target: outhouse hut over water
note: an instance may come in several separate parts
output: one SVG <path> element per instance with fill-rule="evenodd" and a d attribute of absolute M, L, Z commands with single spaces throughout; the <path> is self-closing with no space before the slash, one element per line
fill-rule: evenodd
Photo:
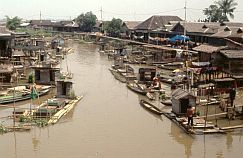
<path fill-rule="evenodd" d="M 72 92 L 73 88 L 72 90 L 73 82 L 68 80 L 67 80 L 63 79 L 65 80 L 57 80 L 57 98 L 70 98 L 74 97 L 72 96 Z"/>
<path fill-rule="evenodd" d="M 188 106 L 191 105 L 189 106 L 195 107 L 196 105 L 196 96 L 195 96 L 188 92 L 182 89 L 179 88 L 177 89 L 172 92 L 172 112 L 176 114 L 177 115 L 185 115 L 187 111 Z"/>

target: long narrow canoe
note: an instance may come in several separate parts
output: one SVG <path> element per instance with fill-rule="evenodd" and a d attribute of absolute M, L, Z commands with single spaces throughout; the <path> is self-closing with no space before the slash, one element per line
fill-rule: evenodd
<path fill-rule="evenodd" d="M 112 68 L 109 68 L 109 69 L 113 75 L 116 79 L 123 83 L 126 83 L 126 78 L 125 77 L 120 74 L 122 73 L 120 73 L 116 70 Z"/>
<path fill-rule="evenodd" d="M 162 115 L 163 113 L 159 108 L 152 104 L 144 100 L 140 100 L 140 105 L 144 107 L 146 109 L 153 113 L 158 115 Z"/>

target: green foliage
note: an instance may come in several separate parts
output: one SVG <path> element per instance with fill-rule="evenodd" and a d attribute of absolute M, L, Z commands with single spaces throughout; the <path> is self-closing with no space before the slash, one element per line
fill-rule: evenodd
<path fill-rule="evenodd" d="M 200 116 L 200 112 L 199 109 L 196 113 L 196 116 Z"/>
<path fill-rule="evenodd" d="M 87 32 L 91 32 L 96 23 L 97 18 L 96 15 L 95 16 L 92 12 L 88 12 L 84 14 L 85 13 L 83 13 L 76 18 L 76 21 L 79 25 L 81 31 Z"/>
<path fill-rule="evenodd" d="M 48 125 L 48 123 L 47 119 L 33 119 L 32 117 L 24 116 L 20 116 L 20 118 L 19 122 L 26 123 L 35 123 L 36 125 L 36 126 L 40 127 L 44 127 Z"/>
<path fill-rule="evenodd" d="M 41 36 L 48 37 L 52 37 L 52 33 L 50 31 L 46 30 L 36 30 L 28 28 L 18 28 L 17 27 L 16 32 L 25 32 L 31 36 L 34 37 L 43 37 Z"/>
<path fill-rule="evenodd" d="M 19 17 L 16 16 L 13 18 L 8 17 L 10 16 L 6 16 L 7 20 L 6 27 L 10 30 L 16 30 L 16 28 L 20 26 L 21 20 Z"/>
<path fill-rule="evenodd" d="M 234 14 L 233 13 L 236 8 L 237 4 L 234 0 L 218 0 L 220 1 L 216 1 L 214 5 L 210 5 L 209 8 L 205 8 L 205 10 L 203 10 L 204 15 L 208 16 L 207 17 L 207 21 L 214 22 L 220 22 L 229 21 L 228 16 L 229 15 L 232 19 L 234 18 Z"/>
<path fill-rule="evenodd" d="M 209 8 L 204 8 L 206 9 L 202 11 L 205 13 L 203 14 L 207 16 L 207 21 L 214 22 L 219 22 L 224 21 L 220 19 L 224 18 L 222 16 L 222 12 L 217 5 L 210 5 Z"/>
<path fill-rule="evenodd" d="M 37 119 L 39 120 L 35 120 L 36 125 L 39 127 L 44 127 L 48 125 L 48 121 L 45 119 Z"/>
<path fill-rule="evenodd" d="M 20 115 L 19 122 L 27 123 L 31 123 L 33 121 L 31 117 L 25 116 L 22 115 L 21 117 Z"/>
<path fill-rule="evenodd" d="M 105 30 L 110 36 L 115 37 L 119 37 L 120 35 L 120 33 L 124 32 L 123 28 L 122 27 L 122 21 L 121 19 L 117 19 L 113 18 L 112 21 L 105 23 Z"/>
<path fill-rule="evenodd" d="M 0 134 L 7 133 L 7 128 L 6 130 L 5 126 L 0 123 Z"/>
<path fill-rule="evenodd" d="M 75 91 L 73 90 L 71 90 L 70 93 L 70 97 L 71 99 L 75 99 L 76 97 Z"/>
<path fill-rule="evenodd" d="M 32 74 L 30 74 L 28 78 L 28 83 L 34 83 L 34 75 Z"/>
<path fill-rule="evenodd" d="M 234 18 L 234 14 L 233 13 L 236 8 L 237 4 L 238 5 L 235 1 L 236 0 L 220 0 L 216 2 L 216 3 L 219 7 L 223 14 L 223 16 L 227 18 L 228 19 L 227 15 L 228 16 L 229 14 L 230 18 L 234 19 L 232 18 Z"/>

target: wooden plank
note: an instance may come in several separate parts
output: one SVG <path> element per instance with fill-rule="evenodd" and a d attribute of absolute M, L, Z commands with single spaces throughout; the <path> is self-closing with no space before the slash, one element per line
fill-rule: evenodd
<path fill-rule="evenodd" d="M 62 116 L 67 114 L 72 108 L 73 110 L 73 108 L 77 103 L 78 102 L 84 97 L 82 96 L 80 97 L 79 97 L 75 100 L 73 100 L 62 109 L 59 111 L 53 116 L 51 118 L 48 122 L 48 124 L 55 124 Z"/>
<path fill-rule="evenodd" d="M 231 126 L 219 128 L 222 130 L 228 130 L 232 129 L 243 128 L 243 125 L 238 125 L 234 126 Z"/>
<path fill-rule="evenodd" d="M 243 105 L 235 105 L 236 108 L 241 107 L 243 107 Z"/>
<path fill-rule="evenodd" d="M 224 115 L 228 114 L 225 112 L 224 113 L 220 113 L 209 115 L 207 117 L 212 117 Z M 200 118 L 207 118 L 205 117 L 207 116 L 200 116 Z"/>

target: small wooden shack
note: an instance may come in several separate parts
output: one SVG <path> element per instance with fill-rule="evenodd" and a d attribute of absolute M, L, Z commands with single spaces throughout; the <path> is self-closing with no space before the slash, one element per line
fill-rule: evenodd
<path fill-rule="evenodd" d="M 5 27 L 0 26 L 0 57 L 3 58 L 1 57 L 6 57 L 10 58 L 12 54 L 11 47 L 12 37 L 12 33 Z"/>
<path fill-rule="evenodd" d="M 182 89 L 179 88 L 177 89 L 172 92 L 172 112 L 176 114 L 177 115 L 185 115 L 187 111 L 188 106 L 191 105 L 189 106 L 195 107 L 196 105 L 196 96 L 195 96 L 188 92 Z"/>
<path fill-rule="evenodd" d="M 0 60 L 0 82 L 3 83 L 9 83 L 11 82 L 11 78 L 14 72 L 13 65 L 8 63 L 7 65 L 5 62 L 1 62 Z"/>
<path fill-rule="evenodd" d="M 152 81 L 153 79 L 156 75 L 156 69 L 154 68 L 140 68 L 139 71 L 139 81 L 143 81 L 144 82 L 148 81 Z"/>
<path fill-rule="evenodd" d="M 215 88 L 215 92 L 219 94 L 222 93 L 228 93 L 230 89 L 230 88 L 235 87 L 236 87 L 236 80 L 234 78 L 228 77 L 229 78 L 224 78 L 214 79 L 213 81 L 215 85 L 216 89 Z"/>
<path fill-rule="evenodd" d="M 64 37 L 60 36 L 61 35 L 56 35 L 56 37 L 55 35 L 51 41 L 51 47 L 52 49 L 56 49 L 58 46 L 63 47 L 65 46 L 65 41 Z"/>
<path fill-rule="evenodd" d="M 38 65 L 31 68 L 34 70 L 35 76 L 35 83 L 37 84 L 54 85 L 55 85 L 56 72 L 60 72 L 60 68 L 53 67 L 49 64 L 41 64 L 43 65 Z"/>
<path fill-rule="evenodd" d="M 72 88 L 73 82 L 68 80 L 58 80 L 57 83 L 57 98 L 71 98 L 72 96 Z"/>
<path fill-rule="evenodd" d="M 226 46 L 215 46 L 206 44 L 202 44 L 198 46 L 193 48 L 194 51 L 198 51 L 198 61 L 201 62 L 209 62 L 213 60 L 215 55 L 214 54 L 219 52 L 221 50 L 226 48 Z"/>

